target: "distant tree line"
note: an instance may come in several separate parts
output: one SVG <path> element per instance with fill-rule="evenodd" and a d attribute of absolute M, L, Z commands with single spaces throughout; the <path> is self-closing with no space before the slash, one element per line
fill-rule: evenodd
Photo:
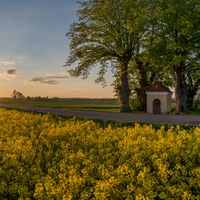
<path fill-rule="evenodd" d="M 35 99 L 49 99 L 49 97 L 47 96 L 45 97 L 37 96 L 33 97 L 29 96 L 24 97 L 26 96 L 20 92 L 16 90 L 14 90 L 11 95 L 12 98 L 15 99 L 24 99 L 28 100 Z"/>

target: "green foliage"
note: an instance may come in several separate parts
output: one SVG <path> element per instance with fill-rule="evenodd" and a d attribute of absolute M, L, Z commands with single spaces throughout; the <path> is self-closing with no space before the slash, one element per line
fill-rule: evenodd
<path fill-rule="evenodd" d="M 1 107 L 0 112 L 0 184 L 0 199 L 24 199 L 114 199 L 200 199 L 200 157 L 199 153 L 200 149 L 200 128 L 191 129 L 187 131 L 178 126 L 170 126 L 167 131 L 164 126 L 156 130 L 150 125 L 142 125 L 137 124 L 133 127 L 123 127 L 113 128 L 109 125 L 102 129 L 100 125 L 91 121 L 81 121 L 74 118 L 67 120 L 58 116 L 35 114 L 3 109 Z"/>
<path fill-rule="evenodd" d="M 88 77 L 90 71 L 94 66 L 99 68 L 98 76 L 95 82 L 97 83 L 102 82 L 103 86 L 107 84 L 104 75 L 108 70 L 113 71 L 115 79 L 113 83 L 114 88 L 120 98 L 121 103 L 128 107 L 130 94 L 130 90 L 134 91 L 138 97 L 145 99 L 145 90 L 149 88 L 154 81 L 160 81 L 166 85 L 175 87 L 177 103 L 177 112 L 188 112 L 187 104 L 192 104 L 193 97 L 195 96 L 195 88 L 198 88 L 199 82 L 199 68 L 200 53 L 199 49 L 200 31 L 200 4 L 199 0 L 162 0 L 158 1 L 144 0 L 93 0 L 87 1 L 78 1 L 80 7 L 77 12 L 78 18 L 78 22 L 74 22 L 66 35 L 71 39 L 70 48 L 71 51 L 65 66 L 69 66 L 76 62 L 76 68 L 69 70 L 71 75 L 75 77 L 80 76 L 84 79 Z M 144 109 L 146 105 L 139 105 Z M 185 102 L 190 98 L 190 102 Z"/>
<path fill-rule="evenodd" d="M 160 62 L 163 67 L 164 71 L 169 73 L 170 77 L 174 76 L 175 93 L 177 101 L 177 112 L 188 112 L 186 101 L 187 98 L 192 98 L 195 96 L 193 94 L 186 98 L 188 88 L 193 90 L 195 83 L 199 78 L 199 74 L 198 72 L 200 68 L 199 62 L 200 54 L 199 47 L 200 31 L 200 2 L 196 0 L 179 0 L 175 1 L 173 0 L 165 1 L 167 0 L 162 0 L 157 3 L 155 15 L 157 19 L 157 23 L 155 27 L 157 34 L 156 41 L 153 46 L 152 51 L 152 56 Z M 190 90 L 188 93 L 192 91 Z"/>
<path fill-rule="evenodd" d="M 71 52 L 66 65 L 69 66 L 74 63 L 79 62 L 76 68 L 70 70 L 71 74 L 76 77 L 81 75 L 83 79 L 87 78 L 92 67 L 96 67 L 99 63 L 99 76 L 96 81 L 105 84 L 105 80 L 103 76 L 109 67 L 114 68 L 116 61 L 121 59 L 125 56 L 127 57 L 128 51 L 131 55 L 133 50 L 132 51 L 133 44 L 130 42 L 134 40 L 134 35 L 130 34 L 126 26 L 126 22 L 129 17 L 127 14 L 130 13 L 131 7 L 127 5 L 129 5 L 131 1 L 124 1 L 123 3 L 119 1 L 114 1 L 107 0 L 101 1 L 91 1 L 77 2 L 80 4 L 80 8 L 77 12 L 78 18 L 78 22 L 74 22 L 71 26 L 70 31 L 66 35 L 71 39 L 70 48 Z M 127 37 L 129 38 L 127 41 Z"/>
<path fill-rule="evenodd" d="M 121 112 L 130 112 L 129 99 L 131 93 L 131 89 L 135 89 L 136 86 L 143 74 L 137 69 L 139 68 L 138 63 L 134 67 L 130 63 L 137 61 L 142 62 L 143 67 L 147 74 L 144 78 L 149 78 L 149 74 L 153 73 L 154 74 L 157 68 L 151 62 L 151 60 L 148 55 L 148 52 L 152 45 L 152 41 L 155 36 L 151 31 L 153 26 L 151 23 L 151 16 L 153 12 L 154 5 L 153 1 L 139 0 L 134 1 L 130 0 L 102 0 L 92 0 L 90 1 L 78 1 L 80 8 L 77 12 L 78 18 L 78 22 L 74 22 L 71 26 L 69 31 L 66 35 L 71 39 L 70 48 L 70 54 L 66 63 L 66 66 L 70 66 L 74 63 L 76 63 L 76 67 L 69 70 L 71 75 L 75 77 L 81 76 L 83 79 L 87 78 L 92 68 L 97 66 L 99 69 L 98 76 L 95 82 L 97 83 L 101 82 L 105 86 L 107 81 L 103 78 L 108 69 L 113 72 L 116 79 L 113 84 L 115 91 L 119 95 L 121 104 Z M 139 84 L 139 88 L 143 88 L 143 85 Z M 133 79 L 134 76 L 138 78 Z M 149 87 L 146 84 L 145 87 Z"/>
<path fill-rule="evenodd" d="M 140 108 L 141 102 L 143 99 L 142 99 L 138 96 L 135 95 L 134 97 L 131 97 L 130 102 L 131 109 L 134 111 L 139 111 L 139 108 L 138 110 L 139 106 Z"/>
<path fill-rule="evenodd" d="M 195 96 L 194 104 L 193 107 L 195 111 L 200 111 L 200 94 L 199 94 Z"/>

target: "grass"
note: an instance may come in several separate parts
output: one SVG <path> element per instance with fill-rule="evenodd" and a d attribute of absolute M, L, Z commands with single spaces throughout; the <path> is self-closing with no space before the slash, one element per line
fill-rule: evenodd
<path fill-rule="evenodd" d="M 31 100 L 24 99 L 20 100 L 20 99 L 17 100 L 9 98 L 3 98 L 1 99 L 0 100 L 0 104 L 12 105 L 21 106 L 43 107 L 53 108 L 57 108 L 75 110 L 89 110 L 105 112 L 119 112 L 120 108 L 120 106 L 117 100 L 118 99 L 100 99 L 74 98 L 70 98 L 56 99 L 58 98 L 52 99 L 29 99 Z"/>
<path fill-rule="evenodd" d="M 74 110 L 86 110 L 90 111 L 107 112 L 119 112 L 120 110 L 120 106 L 118 100 L 113 98 L 98 98 L 94 99 L 90 98 L 57 98 L 43 99 L 45 98 L 37 99 L 20 99 L 16 100 L 11 98 L 0 98 L 0 104 L 12 105 L 19 106 L 26 106 L 39 107 L 56 108 Z M 179 113 L 179 115 L 200 115 L 200 110 L 198 109 L 187 114 L 185 113 Z M 173 102 L 172 105 L 172 112 L 169 113 L 169 115 L 176 115 L 175 108 L 175 102 Z M 132 112 L 134 113 L 141 114 L 145 113 L 146 112 L 134 111 Z"/>

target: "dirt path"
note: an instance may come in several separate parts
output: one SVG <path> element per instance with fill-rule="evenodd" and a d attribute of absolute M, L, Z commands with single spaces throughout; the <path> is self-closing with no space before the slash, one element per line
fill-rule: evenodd
<path fill-rule="evenodd" d="M 122 113 L 112 113 L 98 112 L 90 111 L 70 110 L 66 110 L 53 108 L 35 107 L 17 106 L 13 106 L 0 104 L 0 107 L 4 107 L 18 109 L 36 111 L 45 113 L 60 114 L 58 115 L 74 116 L 87 118 L 92 119 L 100 119 L 111 120 L 127 122 L 141 122 L 157 124 L 167 123 L 179 125 L 191 125 L 196 126 L 200 125 L 200 116 L 178 115 L 160 115 L 142 114 Z"/>

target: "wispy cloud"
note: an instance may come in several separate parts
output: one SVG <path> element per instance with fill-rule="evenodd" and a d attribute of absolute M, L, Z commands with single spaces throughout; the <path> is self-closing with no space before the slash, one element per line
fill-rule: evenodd
<path fill-rule="evenodd" d="M 52 72 L 50 73 L 49 73 L 42 77 L 36 77 L 29 79 L 29 82 L 33 82 L 43 84 L 54 85 L 59 84 L 58 80 L 62 80 L 68 78 L 69 76 L 70 75 L 66 72 L 61 72 L 57 74 L 53 72 Z"/>
<path fill-rule="evenodd" d="M 13 78 L 17 76 L 18 75 L 18 71 L 15 69 L 10 69 L 6 70 L 4 73 L 0 73 L 0 78 L 2 78 L 6 80 L 11 80 L 11 78 Z"/>
<path fill-rule="evenodd" d="M 0 60 L 0 64 L 1 66 L 4 65 L 2 66 L 9 65 L 14 65 L 15 63 L 15 62 L 7 60 Z"/>
<path fill-rule="evenodd" d="M 52 85 L 58 84 L 56 80 L 54 78 L 44 77 L 35 77 L 37 78 L 33 78 L 29 79 L 29 82 L 34 82 L 47 84 Z"/>

